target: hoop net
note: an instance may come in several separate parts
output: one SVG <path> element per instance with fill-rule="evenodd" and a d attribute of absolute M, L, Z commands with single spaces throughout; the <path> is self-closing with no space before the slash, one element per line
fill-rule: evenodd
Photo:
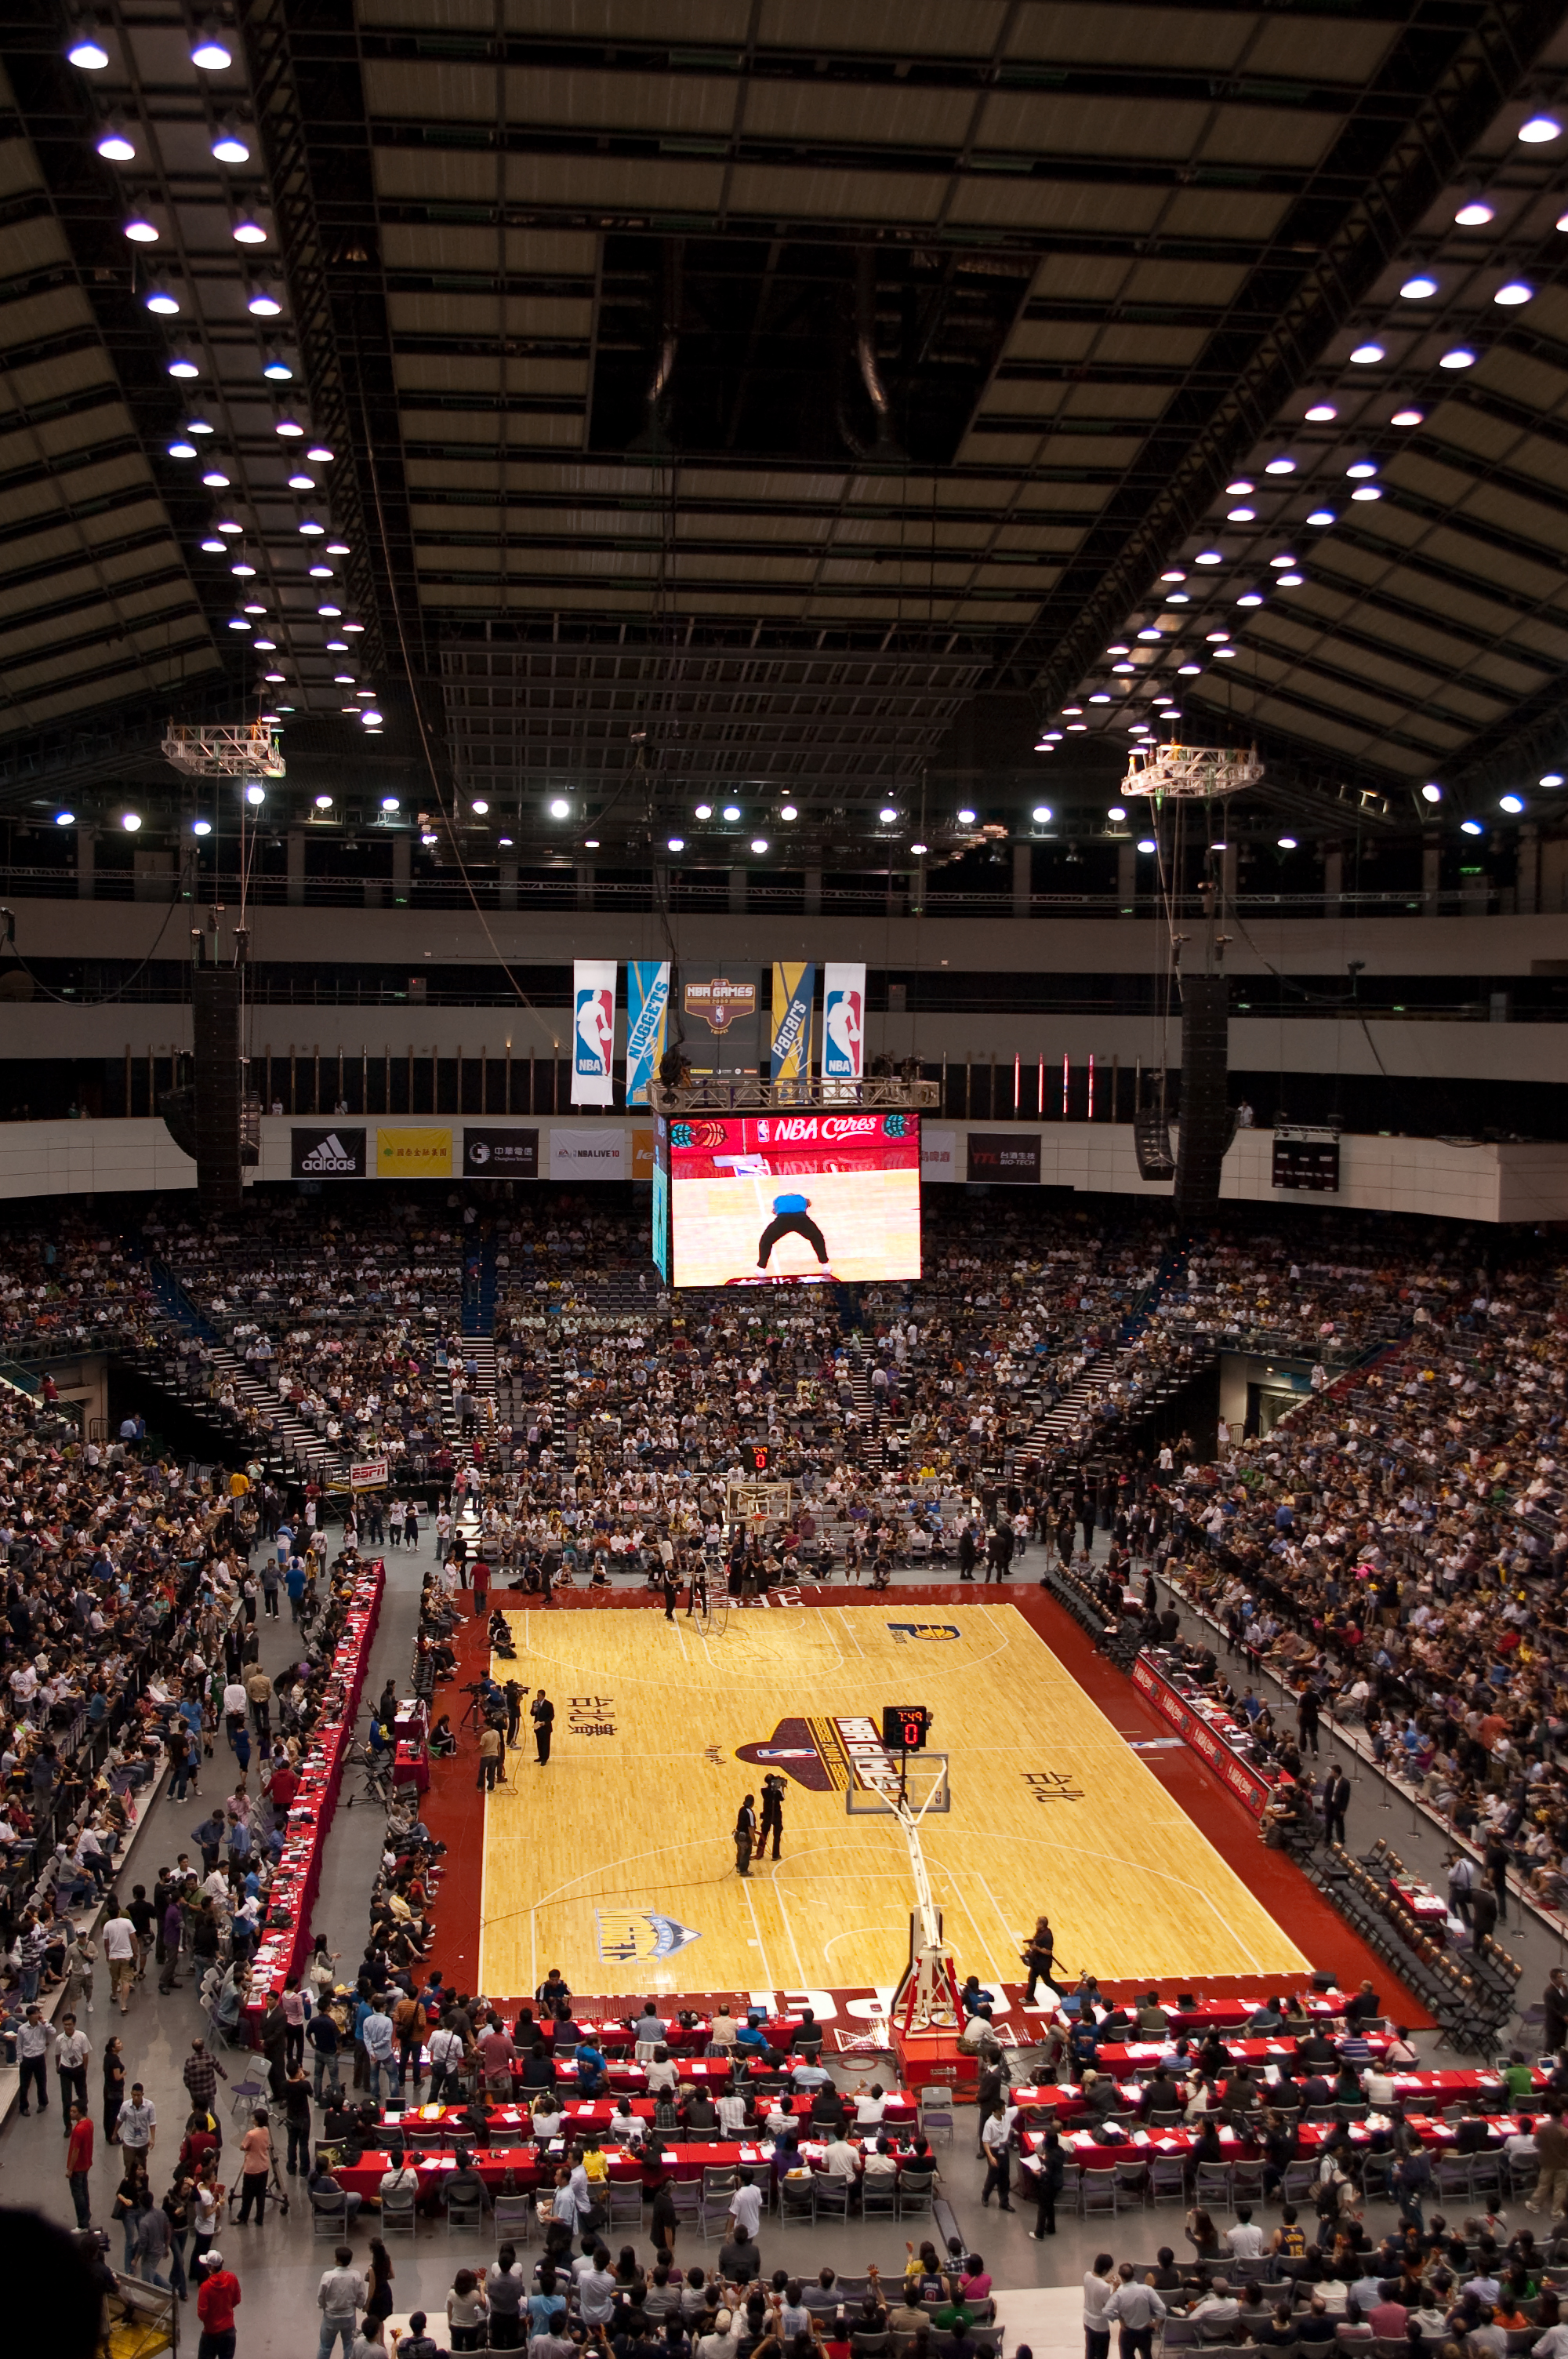
<path fill-rule="evenodd" d="M 1131 747 L 1121 791 L 1126 797 L 1166 797 L 1181 799 L 1204 799 L 1221 797 L 1258 784 L 1266 772 L 1255 747 L 1244 754 L 1232 749 L 1195 747 L 1169 745 Z"/>

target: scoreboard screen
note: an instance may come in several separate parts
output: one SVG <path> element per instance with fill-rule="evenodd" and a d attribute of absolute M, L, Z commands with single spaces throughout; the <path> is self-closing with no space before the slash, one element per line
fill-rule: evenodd
<path fill-rule="evenodd" d="M 919 1117 L 913 1113 L 823 1108 L 759 1116 L 685 1115 L 660 1118 L 655 1141 L 655 1171 L 668 1170 L 667 1227 L 673 1283 L 678 1287 L 804 1285 L 913 1278 L 921 1276 Z M 663 1211 L 655 1177 L 655 1211 Z"/>
<path fill-rule="evenodd" d="M 1317 1139 L 1275 1136 L 1272 1147 L 1271 1186 L 1277 1190 L 1318 1192 L 1338 1192 L 1340 1150 L 1338 1138 Z"/>

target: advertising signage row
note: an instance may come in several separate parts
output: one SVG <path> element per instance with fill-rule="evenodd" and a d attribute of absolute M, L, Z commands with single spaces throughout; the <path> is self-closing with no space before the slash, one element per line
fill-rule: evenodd
<path fill-rule="evenodd" d="M 539 1127 L 416 1124 L 369 1126 L 340 1124 L 290 1126 L 290 1173 L 295 1179 L 320 1180 L 373 1178 L 609 1179 L 652 1178 L 654 1166 L 652 1128 L 579 1125 L 551 1131 L 543 1162 Z"/>

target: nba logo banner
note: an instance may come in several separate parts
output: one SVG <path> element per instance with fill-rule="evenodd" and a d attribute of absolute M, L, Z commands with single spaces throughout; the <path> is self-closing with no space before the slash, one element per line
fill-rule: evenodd
<path fill-rule="evenodd" d="M 771 1077 L 773 1082 L 803 1080 L 809 1077 L 812 1050 L 812 1018 L 816 983 L 816 963 L 774 962 L 773 971 Z"/>
<path fill-rule="evenodd" d="M 612 1105 L 613 1064 L 617 968 L 614 961 L 581 960 L 574 961 L 574 1020 L 572 1104 L 605 1107 Z"/>
<path fill-rule="evenodd" d="M 866 969 L 864 964 L 827 962 L 824 969 L 824 1036 L 821 1071 L 824 1079 L 860 1080 L 863 1075 L 863 1044 Z"/>
<path fill-rule="evenodd" d="M 669 962 L 628 962 L 627 1105 L 647 1105 L 649 1082 L 654 1078 L 665 1049 L 671 971 Z"/>

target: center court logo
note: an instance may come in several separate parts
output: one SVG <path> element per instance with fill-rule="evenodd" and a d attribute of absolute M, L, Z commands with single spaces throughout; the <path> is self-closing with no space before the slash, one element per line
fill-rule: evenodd
<path fill-rule="evenodd" d="M 962 1634 L 958 1625 L 933 1623 L 890 1623 L 885 1625 L 896 1643 L 906 1644 L 912 1641 L 941 1642 L 957 1640 Z"/>
<path fill-rule="evenodd" d="M 297 1178 L 364 1177 L 366 1131 L 362 1128 L 295 1129 L 291 1133 L 291 1175 Z"/>
<path fill-rule="evenodd" d="M 653 1910 L 594 1910 L 597 1950 L 600 1962 L 620 1963 L 652 1962 L 675 1955 L 700 1937 L 699 1931 L 665 1914 Z"/>

